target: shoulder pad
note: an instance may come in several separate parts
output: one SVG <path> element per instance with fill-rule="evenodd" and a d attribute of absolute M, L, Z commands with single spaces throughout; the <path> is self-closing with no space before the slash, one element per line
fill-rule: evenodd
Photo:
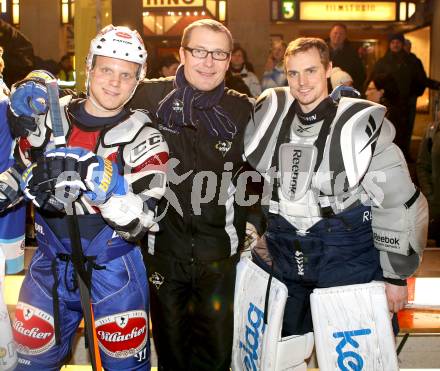
<path fill-rule="evenodd" d="M 393 124 L 386 118 L 384 118 L 384 119 L 379 137 L 376 146 L 374 153 L 375 155 L 380 153 L 384 150 L 393 142 L 396 132 L 396 130 Z"/>
<path fill-rule="evenodd" d="M 162 165 L 166 163 L 168 159 L 168 147 L 161 133 L 156 129 L 148 126 L 144 126 L 138 131 L 132 141 L 125 145 L 123 149 L 123 154 L 124 163 L 130 167 L 133 168 L 143 165 Z"/>
<path fill-rule="evenodd" d="M 129 117 L 112 128 L 104 134 L 103 141 L 104 146 L 111 146 L 117 144 L 123 144 L 132 142 L 146 124 L 150 124 L 152 122 L 147 111 L 139 109 L 132 111 Z"/>
<path fill-rule="evenodd" d="M 384 106 L 365 100 L 344 97 L 340 100 L 332 129 L 330 134 L 331 138 L 329 150 L 332 154 L 332 146 L 339 146 L 341 150 L 342 159 L 347 179 L 350 187 L 357 185 L 367 171 L 373 155 L 381 130 L 382 124 L 386 110 Z M 332 155 L 328 158 L 332 161 L 338 161 Z"/>
<path fill-rule="evenodd" d="M 288 87 L 282 87 L 284 88 L 267 89 L 260 95 L 255 104 L 252 117 L 246 130 L 245 139 L 245 156 L 250 164 L 259 171 L 266 172 L 270 166 L 279 131 L 284 117 L 287 113 L 294 99 L 291 95 Z"/>

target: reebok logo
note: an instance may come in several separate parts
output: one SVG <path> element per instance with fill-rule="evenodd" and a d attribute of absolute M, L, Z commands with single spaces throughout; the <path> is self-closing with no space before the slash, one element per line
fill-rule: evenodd
<path fill-rule="evenodd" d="M 295 195 L 297 184 L 297 182 L 299 174 L 299 165 L 302 154 L 302 150 L 294 150 L 292 156 L 291 164 L 292 162 L 291 171 L 290 189 L 293 195 L 294 193 Z"/>
<path fill-rule="evenodd" d="M 394 245 L 396 249 L 400 247 L 400 243 L 399 238 L 395 237 L 392 237 L 382 236 L 376 233 L 373 233 L 373 237 L 375 241 L 379 243 L 383 243 L 389 245 Z"/>

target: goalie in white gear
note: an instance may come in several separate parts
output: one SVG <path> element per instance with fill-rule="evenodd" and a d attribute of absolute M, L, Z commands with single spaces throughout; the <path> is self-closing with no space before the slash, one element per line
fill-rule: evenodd
<path fill-rule="evenodd" d="M 274 188 L 265 194 L 270 201 L 265 206 L 268 222 L 268 229 L 253 251 L 254 262 L 286 284 L 288 293 L 283 322 L 282 337 L 305 334 L 313 329 L 309 298 L 314 289 L 367 283 L 373 280 L 385 280 L 389 310 L 395 313 L 402 309 L 407 300 L 406 278 L 412 275 L 419 265 L 426 242 L 428 216 L 426 200 L 412 183 L 402 152 L 392 142 L 395 133 L 394 126 L 385 118 L 384 106 L 360 99 L 342 97 L 338 103 L 328 96 L 327 81 L 331 71 L 328 49 L 323 40 L 314 38 L 301 38 L 289 43 L 284 61 L 290 87 L 266 90 L 257 101 L 246 134 L 245 154 L 248 161 Z"/>
<path fill-rule="evenodd" d="M 168 148 L 160 132 L 150 126 L 151 121 L 148 111 L 124 108 L 145 73 L 147 53 L 138 33 L 125 27 L 110 26 L 105 28 L 92 40 L 87 62 L 87 99 L 77 99 L 67 96 L 60 99 L 61 113 L 67 143 L 66 148 L 55 148 L 50 117 L 41 104 L 42 100 L 47 102 L 45 80 L 51 78 L 43 70 L 32 73 L 15 87 L 11 100 L 11 108 L 16 119 L 10 124 L 19 126 L 24 116 L 38 115 L 33 128 L 28 119 L 26 131 L 19 128 L 12 132 L 28 133 L 17 148 L 17 157 L 27 167 L 22 176 L 22 188 L 26 197 L 37 206 L 36 229 L 39 247 L 32 261 L 21 290 L 13 328 L 19 356 L 18 370 L 44 369 L 49 370 L 59 369 L 68 353 L 82 316 L 71 256 L 72 248 L 66 220 L 70 200 L 63 199 L 64 191 L 77 198 L 75 204 L 86 267 L 91 280 L 91 291 L 96 329 L 103 366 L 108 370 L 149 370 L 149 302 L 147 278 L 140 251 L 134 241 L 155 225 L 154 218 L 157 203 L 165 192 Z M 65 169 L 76 177 L 76 183 L 60 176 Z M 32 336 L 36 327 L 46 332 Z"/>

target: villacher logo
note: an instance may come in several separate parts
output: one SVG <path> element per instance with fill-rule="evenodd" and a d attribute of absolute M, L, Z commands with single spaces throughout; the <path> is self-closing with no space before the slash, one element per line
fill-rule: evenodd
<path fill-rule="evenodd" d="M 108 355 L 115 358 L 127 358 L 140 352 L 146 345 L 148 338 L 148 318 L 146 312 L 141 310 L 130 311 L 104 317 L 95 321 L 100 348 Z"/>
<path fill-rule="evenodd" d="M 28 355 L 36 355 L 44 353 L 55 344 L 54 327 L 54 321 L 51 315 L 37 308 L 22 302 L 18 302 L 16 309 L 16 315 L 13 327 L 14 338 L 17 344 L 17 348 L 20 353 Z"/>

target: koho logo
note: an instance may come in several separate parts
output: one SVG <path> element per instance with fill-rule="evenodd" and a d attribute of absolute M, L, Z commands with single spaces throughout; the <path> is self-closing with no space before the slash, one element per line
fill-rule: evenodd
<path fill-rule="evenodd" d="M 240 341 L 240 349 L 244 349 L 245 355 L 243 359 L 243 363 L 247 371 L 256 371 L 260 369 L 258 364 L 260 343 L 265 330 L 265 325 L 263 321 L 264 316 L 264 312 L 252 303 L 250 303 L 247 315 L 247 322 L 245 336 L 245 342 Z"/>

